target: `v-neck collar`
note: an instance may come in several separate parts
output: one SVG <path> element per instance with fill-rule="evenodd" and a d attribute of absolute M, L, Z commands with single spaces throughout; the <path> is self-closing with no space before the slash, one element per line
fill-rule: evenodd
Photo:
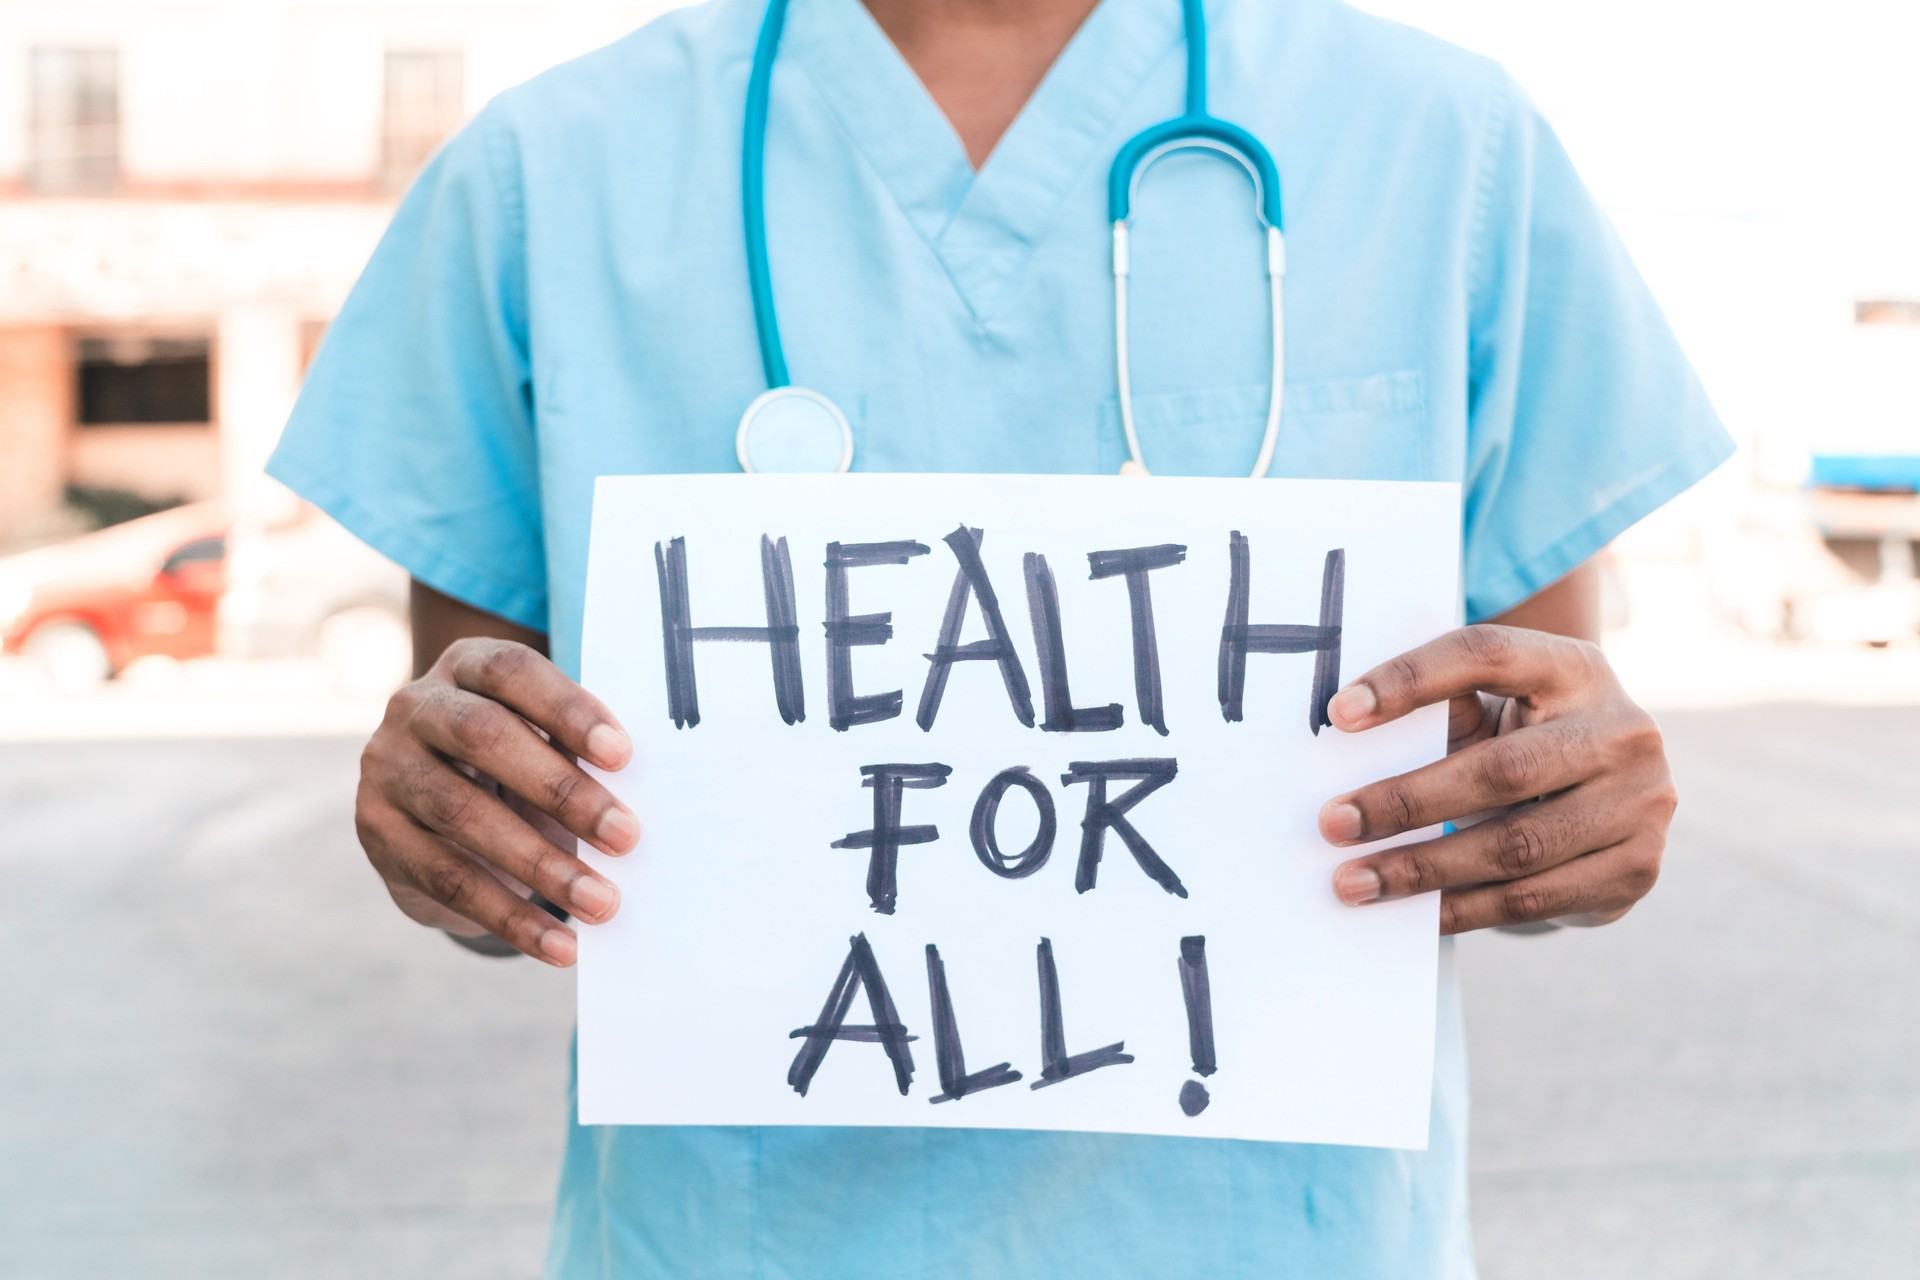
<path fill-rule="evenodd" d="M 1179 5 L 1172 0 L 1099 0 L 977 173 L 972 169 L 959 138 L 920 80 L 859 0 L 797 0 L 790 14 L 781 49 L 803 72 L 943 267 L 976 320 L 984 320 L 998 295 L 1016 276 L 1048 228 L 1063 197 L 1090 165 L 1110 161 L 1118 119 L 1151 71 L 1176 50 L 1180 38 Z M 1181 104 L 1175 96 L 1167 102 L 1165 115 L 1177 114 Z M 1085 234 L 1099 236 L 1104 225 L 1089 225 Z"/>

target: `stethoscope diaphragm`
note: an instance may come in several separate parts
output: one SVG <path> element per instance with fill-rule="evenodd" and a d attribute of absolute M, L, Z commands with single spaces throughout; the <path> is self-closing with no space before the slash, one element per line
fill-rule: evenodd
<path fill-rule="evenodd" d="M 850 423 L 836 404 L 822 392 L 787 384 L 767 390 L 753 400 L 742 415 L 736 434 L 736 453 L 742 470 L 753 473 L 821 473 L 844 472 L 851 467 L 854 445 Z"/>

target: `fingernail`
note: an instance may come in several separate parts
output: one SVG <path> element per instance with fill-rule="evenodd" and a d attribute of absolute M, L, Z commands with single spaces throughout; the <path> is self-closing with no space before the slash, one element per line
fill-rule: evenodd
<path fill-rule="evenodd" d="M 1345 725 L 1354 725 L 1364 720 L 1376 710 L 1378 704 L 1376 696 L 1369 686 L 1363 683 L 1356 683 L 1335 694 L 1328 704 L 1329 716 L 1338 723 Z"/>
<path fill-rule="evenodd" d="M 1319 826 L 1324 838 L 1333 843 L 1345 843 L 1359 839 L 1363 829 L 1363 819 L 1360 810 L 1352 804 L 1342 801 L 1333 801 L 1324 806 L 1319 817 Z"/>
<path fill-rule="evenodd" d="M 638 837 L 639 827 L 636 818 L 625 809 L 616 807 L 608 810 L 595 827 L 595 836 L 597 840 L 611 850 L 623 853 L 632 848 Z"/>
<path fill-rule="evenodd" d="M 540 939 L 540 950 L 553 962 L 562 966 L 571 965 L 577 957 L 577 945 L 575 937 L 569 930 L 562 928 L 554 928 L 546 931 Z"/>
<path fill-rule="evenodd" d="M 593 727 L 587 737 L 587 753 L 592 762 L 603 769 L 614 770 L 624 766 L 630 758 L 632 747 L 631 741 L 625 733 L 611 725 L 601 724 Z"/>
<path fill-rule="evenodd" d="M 583 875 L 575 881 L 570 890 L 570 898 L 578 914 L 598 920 L 611 914 L 618 900 L 617 890 L 610 883 L 590 875 Z"/>
<path fill-rule="evenodd" d="M 1341 868 L 1336 874 L 1333 882 L 1336 895 L 1347 905 L 1358 905 L 1373 901 L 1380 897 L 1382 890 L 1382 880 L 1378 873 L 1370 867 L 1352 865 Z"/>

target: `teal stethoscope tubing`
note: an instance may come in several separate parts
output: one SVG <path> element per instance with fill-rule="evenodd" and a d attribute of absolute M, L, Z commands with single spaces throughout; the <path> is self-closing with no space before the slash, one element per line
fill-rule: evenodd
<path fill-rule="evenodd" d="M 765 144 L 770 101 L 771 75 L 787 8 L 787 0 L 770 0 L 757 39 L 747 89 L 742 155 L 742 193 L 747 266 L 757 334 L 768 389 L 776 389 L 791 385 L 780 335 L 771 279 L 765 225 Z"/>
<path fill-rule="evenodd" d="M 1121 147 L 1109 171 L 1109 218 L 1120 223 L 1129 220 L 1131 199 L 1140 172 L 1156 158 L 1183 143 L 1227 152 L 1245 166 L 1255 183 L 1262 223 L 1278 230 L 1281 226 L 1281 189 L 1277 167 L 1266 147 L 1248 131 L 1211 115 L 1208 105 L 1207 28 L 1202 0 L 1182 0 L 1186 61 L 1186 97 L 1184 114 L 1145 129 Z"/>
<path fill-rule="evenodd" d="M 1123 472 L 1146 473 L 1132 409 L 1128 316 L 1129 232 L 1132 201 L 1144 173 L 1160 158 L 1176 150 L 1199 149 L 1216 151 L 1240 163 L 1255 186 L 1256 212 L 1266 233 L 1272 343 L 1269 407 L 1254 477 L 1266 475 L 1275 449 L 1284 383 L 1283 281 L 1285 262 L 1279 171 L 1266 147 L 1245 129 L 1210 114 L 1207 101 L 1207 36 L 1203 0 L 1181 0 L 1187 65 L 1185 113 L 1140 132 L 1121 147 L 1109 171 L 1108 200 L 1112 229 L 1115 290 L 1115 346 L 1120 409 L 1129 458 Z M 779 329 L 768 255 L 765 204 L 765 150 L 772 72 L 789 0 L 770 0 L 757 38 L 747 87 L 742 152 L 742 194 L 746 257 L 756 330 L 768 392 L 750 406 L 741 423 L 737 446 L 742 466 L 752 470 L 749 431 L 757 409 L 769 396 L 792 386 Z M 841 469 L 851 462 L 851 439 L 848 435 Z M 820 393 L 793 390 L 830 406 Z M 845 432 L 845 418 L 832 410 Z"/>

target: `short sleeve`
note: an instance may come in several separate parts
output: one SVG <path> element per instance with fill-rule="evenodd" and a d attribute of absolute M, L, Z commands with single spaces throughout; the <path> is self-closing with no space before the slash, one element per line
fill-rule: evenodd
<path fill-rule="evenodd" d="M 1470 259 L 1470 396 L 1464 522 L 1466 613 L 1476 621 L 1510 608 L 1578 566 L 1628 527 L 1702 478 L 1732 454 L 1732 445 L 1662 314 L 1617 236 L 1581 182 L 1560 142 L 1520 91 L 1504 80 L 1482 155 L 1475 234 Z"/>
<path fill-rule="evenodd" d="M 548 629 L 538 466 L 529 380 L 523 214 L 511 136 L 491 112 L 485 112 L 437 153 L 411 189 L 321 345 L 268 471 L 424 584 L 531 629 Z"/>

